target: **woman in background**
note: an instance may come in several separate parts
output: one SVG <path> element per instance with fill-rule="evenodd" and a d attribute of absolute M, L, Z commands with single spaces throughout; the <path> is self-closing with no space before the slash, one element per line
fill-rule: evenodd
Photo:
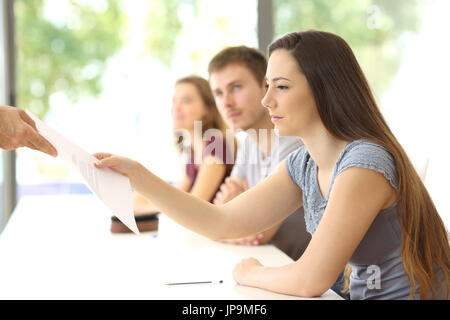
<path fill-rule="evenodd" d="M 236 144 L 234 137 L 230 141 L 226 141 L 227 128 L 216 106 L 208 81 L 198 76 L 188 76 L 177 81 L 174 90 L 173 102 L 171 110 L 175 140 L 175 145 L 185 166 L 182 177 L 176 184 L 177 188 L 206 201 L 212 201 L 221 184 L 230 173 L 233 167 Z M 138 193 L 134 193 L 134 208 L 137 225 L 140 231 L 156 230 L 158 221 L 156 214 L 160 212 L 152 203 Z M 128 228 L 115 217 L 112 217 L 111 231 L 115 233 L 130 232 Z"/>

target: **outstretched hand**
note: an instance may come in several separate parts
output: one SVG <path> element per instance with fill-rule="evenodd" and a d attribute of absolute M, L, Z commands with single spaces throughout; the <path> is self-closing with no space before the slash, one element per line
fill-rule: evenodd
<path fill-rule="evenodd" d="M 138 175 L 137 172 L 139 168 L 139 163 L 133 160 L 128 158 L 107 153 L 100 152 L 92 155 L 98 160 L 95 164 L 94 162 L 95 167 L 99 168 L 109 168 L 116 172 L 121 174 L 129 178 L 132 185 Z"/>
<path fill-rule="evenodd" d="M 57 150 L 52 146 L 50 142 L 40 135 L 36 127 L 35 123 L 27 113 L 23 110 L 18 108 L 6 106 L 0 106 L 0 147 L 3 149 L 10 150 L 22 147 L 26 147 L 46 153 L 52 156 L 57 156 Z"/>

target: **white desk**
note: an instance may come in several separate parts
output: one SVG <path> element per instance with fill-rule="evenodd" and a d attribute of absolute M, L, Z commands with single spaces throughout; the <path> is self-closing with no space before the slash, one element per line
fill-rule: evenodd
<path fill-rule="evenodd" d="M 272 245 L 252 247 L 217 243 L 177 225 L 165 216 L 161 216 L 159 232 L 147 232 L 137 236 L 132 234 L 114 235 L 110 233 L 110 212 L 96 197 L 88 195 L 73 196 L 30 196 L 22 198 L 8 224 L 0 236 L 0 299 L 196 299 L 300 299 L 296 297 L 273 293 L 259 289 L 237 285 L 232 278 L 233 267 L 244 257 L 255 257 L 267 266 L 278 266 L 290 263 L 291 259 Z M 166 286 L 165 281 L 223 280 L 223 284 L 206 284 Z M 342 299 L 330 290 L 318 299 Z"/>

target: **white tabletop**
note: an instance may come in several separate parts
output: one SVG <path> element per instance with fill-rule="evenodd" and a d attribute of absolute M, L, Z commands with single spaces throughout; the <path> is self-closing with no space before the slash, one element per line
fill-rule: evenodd
<path fill-rule="evenodd" d="M 93 195 L 69 195 L 64 196 L 28 196 L 21 199 L 10 220 L 0 237 L 0 299 L 214 299 L 301 299 L 297 297 L 278 294 L 259 289 L 237 285 L 232 278 L 233 267 L 243 258 L 254 257 L 266 266 L 281 266 L 293 261 L 273 245 L 255 246 L 239 246 L 215 242 L 181 227 L 161 214 L 159 232 L 146 232 L 138 236 L 133 234 L 111 234 L 109 230 L 111 212 Z M 202 284 L 175 286 L 166 286 L 166 282 L 204 281 L 223 280 L 223 284 Z M 329 289 L 320 299 L 343 299 Z"/>

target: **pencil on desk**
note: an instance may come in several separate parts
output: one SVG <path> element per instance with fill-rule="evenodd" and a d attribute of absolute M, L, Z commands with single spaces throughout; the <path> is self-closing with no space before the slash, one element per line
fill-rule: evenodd
<path fill-rule="evenodd" d="M 223 280 L 218 280 L 220 281 L 205 281 L 189 282 L 181 282 L 167 283 L 164 284 L 168 285 L 177 285 L 194 284 L 198 284 L 215 283 L 223 283 Z"/>

